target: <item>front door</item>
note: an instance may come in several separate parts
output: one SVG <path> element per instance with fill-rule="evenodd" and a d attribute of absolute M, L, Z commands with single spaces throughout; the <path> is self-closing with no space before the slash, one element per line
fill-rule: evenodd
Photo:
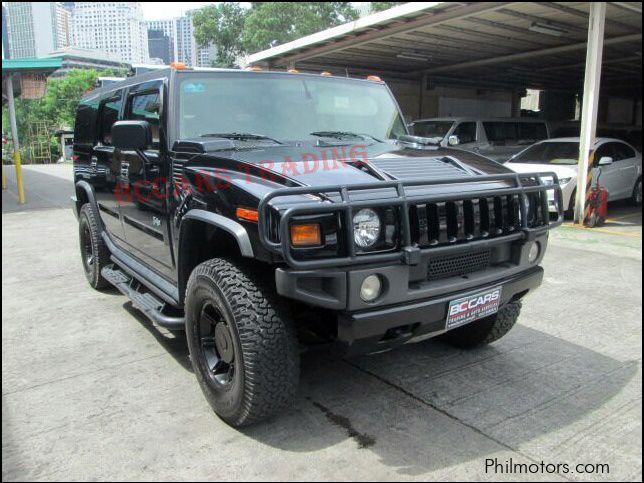
<path fill-rule="evenodd" d="M 611 142 L 607 142 L 600 145 L 597 149 L 594 158 L 593 185 L 596 185 L 599 176 L 599 184 L 608 190 L 609 196 L 609 200 L 615 200 L 620 198 L 623 189 L 621 181 L 621 175 L 619 162 L 615 161 L 615 143 Z M 612 164 L 599 166 L 599 161 L 605 157 L 609 157 L 613 160 Z"/>
<path fill-rule="evenodd" d="M 175 272 L 171 249 L 170 233 L 167 214 L 167 186 L 168 164 L 163 143 L 165 139 L 161 128 L 163 115 L 162 100 L 162 81 L 157 81 L 133 88 L 128 92 L 125 107 L 124 120 L 144 120 L 150 124 L 153 140 L 149 148 L 142 152 L 128 151 L 124 150 L 119 152 L 122 158 L 122 173 L 121 182 L 128 190 L 120 206 L 127 243 L 132 247 L 135 255 L 158 272 L 171 280 L 175 278 Z"/>

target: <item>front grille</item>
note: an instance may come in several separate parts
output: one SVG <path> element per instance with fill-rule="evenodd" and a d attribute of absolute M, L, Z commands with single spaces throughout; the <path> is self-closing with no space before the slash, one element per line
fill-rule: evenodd
<path fill-rule="evenodd" d="M 457 254 L 434 257 L 430 257 L 428 264 L 428 280 L 434 280 L 473 273 L 487 268 L 490 264 L 491 253 L 488 249 L 465 254 Z"/>
<path fill-rule="evenodd" d="M 421 204 L 410 206 L 410 229 L 413 242 L 418 244 L 421 248 L 459 243 L 511 234 L 521 229 L 520 199 L 519 195 L 503 195 L 483 198 Z M 547 225 L 549 221 L 547 202 L 547 195 L 543 192 L 528 194 L 530 203 L 527 212 L 527 225 L 531 228 Z"/>

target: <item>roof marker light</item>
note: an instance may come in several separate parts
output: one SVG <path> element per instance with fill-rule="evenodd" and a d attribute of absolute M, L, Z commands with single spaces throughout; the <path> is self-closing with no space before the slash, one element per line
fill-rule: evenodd
<path fill-rule="evenodd" d="M 299 70 L 292 68 L 293 69 L 288 69 L 287 72 L 290 73 L 299 73 Z"/>
<path fill-rule="evenodd" d="M 382 82 L 382 80 L 379 76 L 373 75 L 369 75 L 368 77 L 367 75 L 367 80 L 377 82 Z"/>
<path fill-rule="evenodd" d="M 324 71 L 319 74 L 322 76 L 332 76 L 332 73 L 327 71 Z"/>
<path fill-rule="evenodd" d="M 261 67 L 255 66 L 251 66 L 246 68 L 247 71 L 262 71 L 263 69 Z"/>
<path fill-rule="evenodd" d="M 171 62 L 170 65 L 170 67 L 176 70 L 186 70 L 187 67 L 185 63 L 181 62 Z"/>

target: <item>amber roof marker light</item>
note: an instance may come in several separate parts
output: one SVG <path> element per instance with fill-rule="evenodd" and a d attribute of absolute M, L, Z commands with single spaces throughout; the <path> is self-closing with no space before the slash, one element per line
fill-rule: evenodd
<path fill-rule="evenodd" d="M 186 70 L 187 68 L 186 64 L 182 62 L 172 62 L 169 64 L 172 69 L 177 70 Z"/>

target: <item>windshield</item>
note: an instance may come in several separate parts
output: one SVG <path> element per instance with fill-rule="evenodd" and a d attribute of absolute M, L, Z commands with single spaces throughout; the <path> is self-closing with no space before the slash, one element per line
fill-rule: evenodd
<path fill-rule="evenodd" d="M 452 127 L 454 123 L 453 121 L 423 121 L 413 123 L 413 130 L 415 135 L 425 137 L 432 138 L 437 137 L 444 138 Z"/>
<path fill-rule="evenodd" d="M 529 163 L 542 164 L 565 165 L 577 165 L 579 156 L 579 144 L 576 142 L 547 142 L 536 144 L 526 149 L 511 160 L 514 163 Z"/>
<path fill-rule="evenodd" d="M 407 133 L 395 102 L 386 86 L 380 83 L 289 74 L 233 73 L 227 72 L 185 76 L 179 83 L 179 137 L 184 139 L 206 136 L 216 133 L 250 133 L 265 136 L 279 141 L 300 140 L 318 140 L 325 133 L 354 133 L 380 139 L 391 139 Z"/>

